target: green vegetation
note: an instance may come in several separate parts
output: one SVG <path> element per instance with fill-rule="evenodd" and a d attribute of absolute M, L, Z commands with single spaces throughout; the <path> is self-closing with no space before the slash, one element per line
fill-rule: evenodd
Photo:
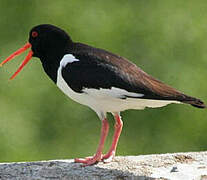
<path fill-rule="evenodd" d="M 66 30 L 71 36 L 74 41 L 80 41 L 96 47 L 103 48 L 127 58 L 135 63 L 148 73 L 188 94 L 203 99 L 207 104 L 207 85 L 206 81 L 207 73 L 207 4 L 205 0 L 190 1 L 184 0 L 170 0 L 166 1 L 160 0 L 133 0 L 129 1 L 123 0 L 106 0 L 102 1 L 94 0 L 73 0 L 69 1 L 63 0 L 56 1 L 46 0 L 0 0 L 0 53 L 1 61 L 17 49 L 26 43 L 29 31 L 33 26 L 44 23 L 54 24 Z M 94 112 L 88 108 L 78 104 L 67 98 L 44 73 L 39 60 L 34 58 L 14 80 L 10 82 L 8 80 L 25 56 L 25 53 L 4 66 L 0 71 L 0 161 L 24 161 L 81 157 L 91 155 L 95 152 L 98 142 L 101 124 Z M 207 110 L 196 109 L 188 105 L 168 105 L 167 107 L 155 109 L 147 109 L 143 111 L 128 110 L 122 113 L 124 124 L 123 132 L 118 146 L 117 155 L 132 155 L 186 151 L 201 151 L 207 149 Z M 113 119 L 109 116 L 111 126 L 105 149 L 109 148 L 113 131 Z"/>

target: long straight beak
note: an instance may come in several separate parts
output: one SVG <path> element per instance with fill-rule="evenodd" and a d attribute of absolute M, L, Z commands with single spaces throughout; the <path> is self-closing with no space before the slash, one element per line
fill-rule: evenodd
<path fill-rule="evenodd" d="M 26 43 L 23 47 L 17 50 L 17 51 L 12 54 L 1 63 L 0 62 L 0 66 L 1 66 L 11 60 L 18 55 L 19 55 L 32 46 L 31 45 L 30 43 Z M 16 76 L 29 61 L 32 57 L 33 53 L 31 49 L 28 54 L 24 60 L 15 73 L 11 76 L 10 80 L 14 79 Z"/>

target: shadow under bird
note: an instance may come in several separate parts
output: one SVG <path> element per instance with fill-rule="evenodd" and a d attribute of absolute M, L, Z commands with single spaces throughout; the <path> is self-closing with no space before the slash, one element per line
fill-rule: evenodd
<path fill-rule="evenodd" d="M 205 104 L 197 98 L 186 95 L 154 78 L 146 73 L 141 69 L 126 59 L 110 52 L 81 43 L 73 42 L 69 35 L 63 30 L 55 26 L 47 24 L 42 24 L 32 28 L 29 34 L 29 42 L 11 55 L 5 60 L 0 65 L 2 65 L 9 61 L 29 48 L 31 49 L 19 68 L 10 79 L 13 79 L 22 69 L 32 57 L 38 57 L 42 64 L 43 68 L 46 73 L 59 88 L 69 97 L 73 100 L 81 104 L 88 106 L 96 112 L 102 123 L 101 134 L 100 140 L 95 156 L 82 159 L 75 159 L 75 162 L 84 164 L 85 165 L 91 165 L 101 161 L 111 161 L 115 155 L 117 145 L 123 124 L 120 116 L 120 112 L 129 109 L 143 109 L 146 107 L 156 108 L 154 107 L 161 107 L 171 103 L 180 103 L 189 104 L 198 108 L 205 108 Z M 102 154 L 104 143 L 108 133 L 109 127 L 106 114 L 109 112 L 113 114 L 115 121 L 114 134 L 112 144 L 107 154 Z"/>

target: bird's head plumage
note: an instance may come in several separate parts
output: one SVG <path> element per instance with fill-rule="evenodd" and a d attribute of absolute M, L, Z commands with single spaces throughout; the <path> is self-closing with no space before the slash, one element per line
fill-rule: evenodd
<path fill-rule="evenodd" d="M 53 25 L 47 24 L 43 24 L 36 26 L 31 29 L 29 35 L 29 39 L 27 43 L 21 48 L 16 51 L 3 61 L 0 65 L 1 66 L 7 62 L 11 60 L 18 55 L 22 53 L 28 49 L 31 48 L 31 49 L 25 59 L 22 63 L 18 69 L 12 76 L 10 79 L 13 79 L 22 69 L 29 61 L 32 57 L 37 57 L 41 59 L 41 61 L 48 59 L 55 54 L 57 56 L 63 56 L 65 52 L 64 52 L 72 43 L 72 41 L 69 35 L 63 30 Z"/>

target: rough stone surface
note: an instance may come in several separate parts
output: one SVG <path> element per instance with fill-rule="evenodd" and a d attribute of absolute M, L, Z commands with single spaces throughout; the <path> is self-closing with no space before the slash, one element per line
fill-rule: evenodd
<path fill-rule="evenodd" d="M 35 162 L 4 163 L 0 163 L 0 179 L 19 180 L 43 180 L 47 179 L 58 180 L 58 179 L 65 180 L 67 179 L 72 180 L 155 180 L 153 179 L 162 180 L 207 180 L 207 150 L 206 152 L 178 153 L 171 154 L 149 155 L 132 156 L 120 157 L 116 157 L 113 162 L 109 163 L 99 163 L 93 166 L 83 167 L 79 164 L 72 161 L 74 160 L 58 160 Z"/>

